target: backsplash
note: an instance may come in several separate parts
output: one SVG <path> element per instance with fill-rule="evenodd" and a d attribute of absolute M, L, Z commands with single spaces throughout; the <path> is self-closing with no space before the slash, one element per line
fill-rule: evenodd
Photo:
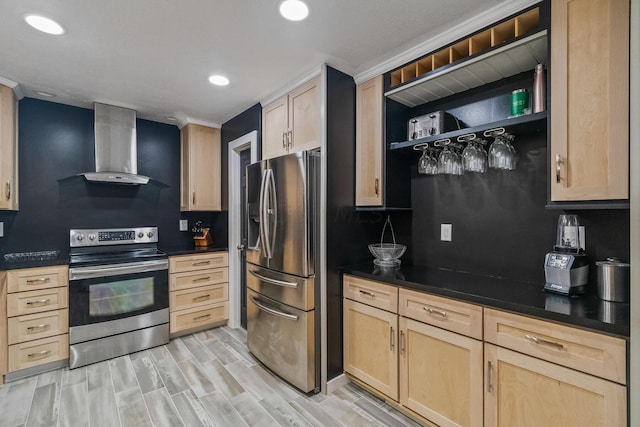
<path fill-rule="evenodd" d="M 557 219 L 563 210 L 545 209 L 547 198 L 547 149 L 545 136 L 540 134 L 517 135 L 514 145 L 518 153 L 518 162 L 516 171 L 489 170 L 486 174 L 466 174 L 462 176 L 421 176 L 417 174 L 417 152 L 412 180 L 412 252 L 414 264 L 452 269 L 531 282 L 544 282 L 544 256 L 555 244 Z M 581 222 L 586 228 L 586 251 L 591 261 L 590 282 L 596 279 L 595 261 L 614 255 L 628 261 L 630 251 L 628 210 L 580 210 L 568 212 L 577 214 Z M 440 226 L 443 222 L 452 224 L 452 242 L 440 241 Z"/>
<path fill-rule="evenodd" d="M 58 250 L 68 251 L 70 228 L 102 228 L 134 226 L 159 226 L 159 246 L 183 246 L 192 244 L 191 232 L 179 232 L 178 223 L 180 219 L 189 219 L 189 230 L 195 221 L 202 220 L 203 224 L 214 228 L 214 241 L 221 246 L 227 246 L 226 219 L 223 213 L 181 213 L 179 209 L 180 185 L 180 132 L 177 126 L 137 119 L 138 173 L 152 177 L 150 184 L 139 186 L 127 186 L 87 183 L 80 177 L 73 176 L 94 168 L 94 110 L 26 98 L 19 101 L 19 184 L 20 210 L 16 212 L 0 211 L 0 221 L 4 222 L 5 237 L 0 238 L 0 253 Z"/>

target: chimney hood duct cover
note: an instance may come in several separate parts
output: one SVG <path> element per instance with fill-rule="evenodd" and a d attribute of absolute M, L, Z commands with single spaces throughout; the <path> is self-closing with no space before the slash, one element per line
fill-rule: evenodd
<path fill-rule="evenodd" d="M 150 181 L 148 177 L 137 174 L 137 147 L 136 124 L 136 114 L 135 110 L 98 103 L 94 103 L 95 117 L 95 172 L 89 172 L 82 174 L 86 180 L 90 182 L 124 184 L 133 185 L 146 184 Z"/>

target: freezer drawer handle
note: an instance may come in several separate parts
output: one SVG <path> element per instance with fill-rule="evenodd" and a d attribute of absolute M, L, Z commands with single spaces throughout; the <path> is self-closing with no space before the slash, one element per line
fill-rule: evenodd
<path fill-rule="evenodd" d="M 292 282 L 283 281 L 267 277 L 255 272 L 255 271 L 250 270 L 249 272 L 254 276 L 260 280 L 268 283 L 276 285 L 285 287 L 298 288 L 298 283 Z"/>
<path fill-rule="evenodd" d="M 268 313 L 281 317 L 288 319 L 297 321 L 299 317 L 296 315 L 280 311 L 269 307 L 259 302 L 255 297 L 252 296 L 250 297 L 253 303 L 260 309 Z"/>

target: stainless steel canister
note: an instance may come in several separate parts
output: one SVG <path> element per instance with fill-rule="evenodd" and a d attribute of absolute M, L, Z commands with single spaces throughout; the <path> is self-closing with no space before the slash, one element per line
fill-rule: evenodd
<path fill-rule="evenodd" d="M 630 264 L 622 262 L 616 258 L 607 258 L 607 261 L 596 261 L 598 282 L 597 287 L 598 297 L 606 301 L 621 302 L 629 302 L 630 296 Z"/>

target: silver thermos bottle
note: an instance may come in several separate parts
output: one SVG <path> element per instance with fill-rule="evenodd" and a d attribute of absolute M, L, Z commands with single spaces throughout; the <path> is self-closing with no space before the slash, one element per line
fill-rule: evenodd
<path fill-rule="evenodd" d="M 543 64 L 537 64 L 535 68 L 534 77 L 532 103 L 532 112 L 535 113 L 541 112 L 545 110 L 545 77 L 544 68 Z"/>

